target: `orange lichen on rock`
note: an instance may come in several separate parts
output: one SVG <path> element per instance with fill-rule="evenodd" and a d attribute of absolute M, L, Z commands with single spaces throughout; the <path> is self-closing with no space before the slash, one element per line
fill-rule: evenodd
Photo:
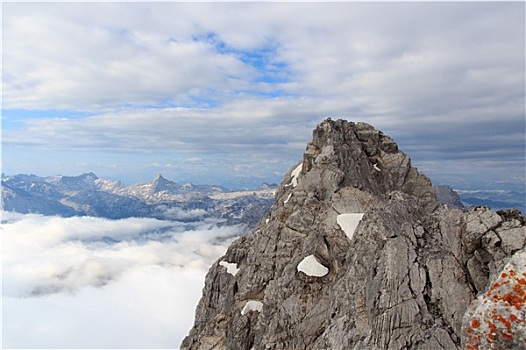
<path fill-rule="evenodd" d="M 490 321 L 488 321 L 488 326 L 492 335 L 494 335 L 495 329 L 496 331 L 496 326 Z"/>
<path fill-rule="evenodd" d="M 526 283 L 526 275 L 524 261 L 526 261 L 526 250 L 521 250 L 504 268 L 486 293 L 479 295 L 471 304 L 466 312 L 464 320 L 465 348 L 470 349 L 493 349 L 516 348 L 518 344 L 524 344 L 526 331 Z"/>
<path fill-rule="evenodd" d="M 503 324 L 504 324 L 507 329 L 510 329 L 511 327 L 511 322 L 506 319 L 506 318 L 499 314 L 494 318 L 499 321 Z"/>

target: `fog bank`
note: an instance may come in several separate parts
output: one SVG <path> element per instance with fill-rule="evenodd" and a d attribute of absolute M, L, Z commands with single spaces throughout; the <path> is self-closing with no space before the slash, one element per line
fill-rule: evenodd
<path fill-rule="evenodd" d="M 228 245 L 243 232 L 243 227 L 218 227 L 214 221 L 206 221 L 192 224 L 143 218 L 112 220 L 88 217 L 61 218 L 30 214 L 3 213 L 2 264 L 3 348 L 176 348 L 192 326 L 195 308 L 200 297 L 205 275 L 210 265 L 225 252 Z"/>

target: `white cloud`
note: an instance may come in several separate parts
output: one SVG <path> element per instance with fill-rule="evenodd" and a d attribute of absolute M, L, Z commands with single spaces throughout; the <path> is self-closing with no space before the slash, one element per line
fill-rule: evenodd
<path fill-rule="evenodd" d="M 94 5 L 90 4 L 48 5 L 8 4 L 6 14 L 17 13 L 5 18 L 5 31 L 11 34 L 5 37 L 4 67 L 7 73 L 4 79 L 5 89 L 4 106 L 11 108 L 48 109 L 61 109 L 68 108 L 88 110 L 129 105 L 158 104 L 159 101 L 166 100 L 176 103 L 188 103 L 192 96 L 200 97 L 203 93 L 219 89 L 244 88 L 243 77 L 252 71 L 231 54 L 218 53 L 212 44 L 203 40 L 193 40 L 189 33 L 178 33 L 176 24 L 168 31 L 160 33 L 158 28 L 131 27 L 129 22 L 123 23 L 107 17 L 108 13 L 119 14 L 124 8 L 115 3 Z M 144 8 L 143 4 L 131 4 L 127 13 L 133 22 Z M 77 20 L 81 13 L 91 21 Z M 159 6 L 169 8 L 169 12 L 175 10 L 166 4 Z M 228 72 L 234 72 L 237 77 L 232 79 Z M 153 17 L 146 16 L 146 22 L 152 21 Z M 102 12 L 107 15 L 96 19 Z M 21 8 L 26 9 L 24 13 L 18 12 Z M 168 19 L 165 14 L 160 21 Z"/>
<path fill-rule="evenodd" d="M 282 90 L 319 101 L 327 97 L 344 108 L 355 107 L 379 108 L 383 103 L 388 108 L 407 108 L 426 103 L 438 93 L 469 93 L 496 85 L 515 86 L 522 80 L 515 72 L 522 69 L 523 44 L 518 46 L 523 26 L 513 4 L 498 6 L 490 4 L 358 4 L 354 3 L 308 4 L 115 4 L 43 4 L 36 6 L 25 4 L 8 4 L 4 11 L 6 31 L 4 42 L 6 82 L 4 102 L 6 106 L 56 109 L 67 104 L 76 109 L 162 103 L 167 100 L 184 104 L 192 93 L 198 97 L 243 100 L 251 96 L 238 93 L 261 90 L 263 85 L 254 80 L 258 69 L 245 55 L 253 55 L 260 50 L 271 50 L 264 63 L 269 69 L 273 63 L 282 62 L 289 75 L 288 81 L 274 84 Z M 495 89 L 479 92 L 489 96 Z M 498 81 L 491 79 L 497 73 Z"/>
<path fill-rule="evenodd" d="M 217 227 L 211 223 L 200 222 L 191 224 L 136 218 L 115 221 L 86 217 L 63 218 L 4 213 L 2 242 L 3 276 L 3 347 L 44 348 L 176 348 L 192 326 L 195 308 L 200 297 L 206 271 L 224 251 L 233 238 L 241 233 L 241 227 Z"/>
<path fill-rule="evenodd" d="M 170 207 L 166 208 L 159 208 L 164 209 L 163 213 L 163 217 L 175 220 L 195 220 L 200 218 L 207 214 L 207 211 L 203 209 L 196 209 L 184 210 L 180 208 L 176 207 Z"/>
<path fill-rule="evenodd" d="M 261 164 L 262 159 L 279 158 L 280 166 L 259 169 L 262 174 L 282 173 L 300 157 L 313 127 L 326 116 L 339 117 L 368 122 L 393 137 L 405 150 L 405 145 L 422 144 L 440 159 L 471 155 L 465 148 L 486 146 L 500 151 L 505 156 L 519 152 L 524 159 L 524 143 L 520 141 L 495 142 L 488 134 L 506 138 L 511 130 L 519 130 L 518 139 L 524 140 L 524 25 L 523 6 L 519 3 L 342 3 L 145 3 L 4 4 L 4 108 L 91 111 L 91 115 L 64 119 L 26 117 L 20 127 L 4 130 L 6 162 L 32 164 L 20 158 L 16 150 L 26 148 L 49 152 L 51 158 L 59 152 L 112 152 L 114 158 L 133 153 L 165 154 L 168 149 L 177 158 L 206 158 L 204 154 L 212 154 L 231 176 L 237 176 L 235 169 L 249 169 Z M 462 140 L 466 134 L 474 135 L 451 152 L 449 139 Z M 423 154 L 418 147 L 411 147 L 411 156 L 417 160 Z M 169 159 L 159 164 L 174 164 Z M 231 159 L 243 160 L 233 165 Z"/>

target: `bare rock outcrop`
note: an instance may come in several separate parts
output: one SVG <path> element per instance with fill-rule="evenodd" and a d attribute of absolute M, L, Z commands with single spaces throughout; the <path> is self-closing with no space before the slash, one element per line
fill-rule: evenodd
<path fill-rule="evenodd" d="M 523 249 L 515 254 L 496 278 L 487 292 L 480 295 L 472 302 L 464 316 L 463 333 L 466 349 L 515 349 L 522 350 L 526 349 L 526 320 L 524 315 L 526 302 L 526 250 Z"/>
<path fill-rule="evenodd" d="M 197 308 L 194 326 L 181 345 L 183 349 L 459 349 L 470 342 L 473 329 L 466 326 L 474 319 L 465 311 L 478 308 L 476 297 L 488 292 L 512 257 L 522 257 L 519 253 L 525 246 L 526 232 L 523 215 L 511 211 L 495 213 L 484 207 L 471 208 L 467 211 L 446 208 L 438 203 L 430 180 L 411 165 L 411 160 L 392 139 L 367 124 L 327 119 L 313 131 L 313 139 L 307 146 L 303 161 L 292 167 L 277 191 L 274 206 L 253 233 L 234 242 L 208 272 L 202 297 Z M 524 323 L 524 307 L 514 316 Z"/>
<path fill-rule="evenodd" d="M 437 201 L 441 203 L 449 208 L 455 208 L 460 209 L 465 208 L 463 204 L 458 193 L 449 186 L 445 185 L 438 185 L 434 187 L 435 193 Z"/>

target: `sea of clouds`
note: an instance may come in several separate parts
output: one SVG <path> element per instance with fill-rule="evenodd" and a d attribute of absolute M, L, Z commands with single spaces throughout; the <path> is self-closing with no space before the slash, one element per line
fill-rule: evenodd
<path fill-rule="evenodd" d="M 68 218 L 3 212 L 2 221 L 2 315 L 3 319 L 2 348 L 177 348 L 193 324 L 195 308 L 200 297 L 207 270 L 226 250 L 229 244 L 243 233 L 245 228 L 241 226 L 218 226 L 214 220 L 189 223 L 143 218 L 112 220 L 90 217 L 76 217 Z"/>

